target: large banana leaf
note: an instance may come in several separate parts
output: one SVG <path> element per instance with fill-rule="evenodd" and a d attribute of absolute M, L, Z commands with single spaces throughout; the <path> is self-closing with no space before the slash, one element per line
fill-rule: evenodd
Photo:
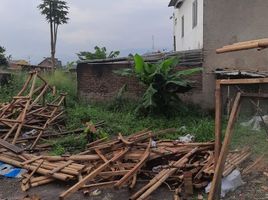
<path fill-rule="evenodd" d="M 156 104 L 154 100 L 154 96 L 157 92 L 158 91 L 154 89 L 152 84 L 151 84 L 146 91 L 143 96 L 143 104 L 144 108 L 146 108 L 155 107 L 156 105 Z"/>
<path fill-rule="evenodd" d="M 129 68 L 121 68 L 123 69 L 113 70 L 113 74 L 114 73 L 121 76 L 133 76 L 134 74 L 134 70 Z"/>
<path fill-rule="evenodd" d="M 163 61 L 159 64 L 160 70 L 160 71 L 166 75 L 170 72 L 170 70 L 174 68 L 179 62 L 179 61 L 178 57 L 172 57 Z"/>
<path fill-rule="evenodd" d="M 186 76 L 193 75 L 202 71 L 202 68 L 194 68 L 190 69 L 178 71 L 175 73 L 174 72 L 174 76 L 180 77 L 181 76 Z"/>
<path fill-rule="evenodd" d="M 142 57 L 139 55 L 137 53 L 134 57 L 135 67 L 135 72 L 138 74 L 140 74 L 144 73 L 144 61 Z"/>

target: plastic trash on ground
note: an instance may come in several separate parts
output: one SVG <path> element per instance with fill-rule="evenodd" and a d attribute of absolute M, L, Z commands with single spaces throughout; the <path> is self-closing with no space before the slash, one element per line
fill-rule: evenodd
<path fill-rule="evenodd" d="M 0 176 L 4 176 L 10 178 L 19 178 L 23 177 L 21 175 L 27 171 L 25 169 L 17 168 L 14 167 L 10 165 L 0 162 Z"/>
<path fill-rule="evenodd" d="M 246 122 L 244 122 L 240 123 L 241 126 L 250 127 L 248 126 L 253 126 L 252 129 L 252 130 L 256 131 L 260 131 L 261 129 L 261 123 L 263 123 L 261 117 L 259 116 L 254 116 L 253 118 Z M 264 119 L 265 124 L 268 124 L 268 115 L 264 115 L 263 117 L 262 115 L 263 121 Z"/>
<path fill-rule="evenodd" d="M 187 134 L 187 135 L 179 137 L 179 140 L 177 141 L 184 143 L 189 143 L 194 141 L 194 136 L 190 134 Z"/>
<path fill-rule="evenodd" d="M 233 172 L 226 177 L 222 179 L 221 193 L 221 197 L 225 197 L 225 195 L 229 192 L 235 191 L 236 189 L 244 184 L 245 184 L 242 180 L 240 171 L 238 170 L 234 170 Z M 209 193 L 211 186 L 211 182 L 205 189 L 206 193 Z"/>

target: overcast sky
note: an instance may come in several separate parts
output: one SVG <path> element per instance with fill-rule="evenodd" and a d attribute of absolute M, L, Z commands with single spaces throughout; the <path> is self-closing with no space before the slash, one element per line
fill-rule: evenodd
<path fill-rule="evenodd" d="M 161 50 L 165 48 L 171 51 L 172 47 L 172 20 L 169 19 L 172 14 L 172 9 L 167 7 L 169 0 L 67 0 L 70 10 L 69 16 L 70 20 L 68 24 L 59 27 L 57 51 L 56 56 L 65 62 L 70 61 L 77 60 L 76 53 L 80 51 L 88 50 L 92 50 L 94 46 L 105 46 L 110 50 L 120 50 L 122 55 L 135 52 L 144 53 L 152 50 L 152 35 L 154 35 L 155 45 L 156 50 Z M 1 28 L 0 31 L 0 45 L 6 48 L 7 54 L 11 54 L 14 59 L 23 59 L 30 60 L 32 64 L 36 64 L 44 57 L 49 56 L 50 50 L 49 26 L 37 8 L 37 6 L 42 0 L 1 0 L 0 9 Z"/>

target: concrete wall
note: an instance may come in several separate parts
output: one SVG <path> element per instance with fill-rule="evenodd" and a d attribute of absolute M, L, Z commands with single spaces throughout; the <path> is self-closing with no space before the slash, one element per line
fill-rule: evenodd
<path fill-rule="evenodd" d="M 248 50 L 240 52 L 227 53 L 218 55 L 215 52 L 216 49 L 225 45 L 234 43 L 235 42 L 257 39 L 268 37 L 268 14 L 267 10 L 268 6 L 268 0 L 204 0 L 204 7 L 204 62 L 203 66 L 204 68 L 203 83 L 204 107 L 212 107 L 214 104 L 214 84 L 215 86 L 213 71 L 217 68 L 222 68 L 248 70 L 268 71 L 268 50 L 257 51 L 255 50 Z"/>
<path fill-rule="evenodd" d="M 198 0 L 198 19 L 197 26 L 193 28 L 192 25 L 192 8 L 193 0 L 185 0 L 181 7 L 178 9 L 174 8 L 174 35 L 176 38 L 176 51 L 180 51 L 198 49 L 202 49 L 203 45 L 203 0 Z M 184 16 L 184 35 L 183 39 L 181 36 L 182 22 L 182 16 Z"/>

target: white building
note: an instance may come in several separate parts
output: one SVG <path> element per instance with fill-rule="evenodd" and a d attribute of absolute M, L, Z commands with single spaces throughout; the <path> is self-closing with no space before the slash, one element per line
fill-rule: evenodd
<path fill-rule="evenodd" d="M 202 94 L 194 93 L 194 101 L 201 103 L 203 107 L 212 108 L 214 103 L 215 77 L 214 73 L 216 69 L 268 72 L 268 49 L 260 51 L 252 50 L 222 54 L 216 54 L 216 49 L 220 47 L 238 42 L 263 38 L 267 38 L 268 34 L 268 14 L 267 10 L 268 6 L 268 0 L 170 0 L 169 6 L 174 8 L 174 13 L 173 17 L 174 23 L 174 46 L 176 51 L 183 51 L 199 49 L 202 53 L 202 64 L 203 68 L 202 81 Z"/>
<path fill-rule="evenodd" d="M 203 8 L 204 8 L 203 4 L 203 0 L 171 0 L 168 6 L 174 6 L 173 20 L 174 24 L 174 51 L 181 51 L 199 49 L 203 49 Z"/>

